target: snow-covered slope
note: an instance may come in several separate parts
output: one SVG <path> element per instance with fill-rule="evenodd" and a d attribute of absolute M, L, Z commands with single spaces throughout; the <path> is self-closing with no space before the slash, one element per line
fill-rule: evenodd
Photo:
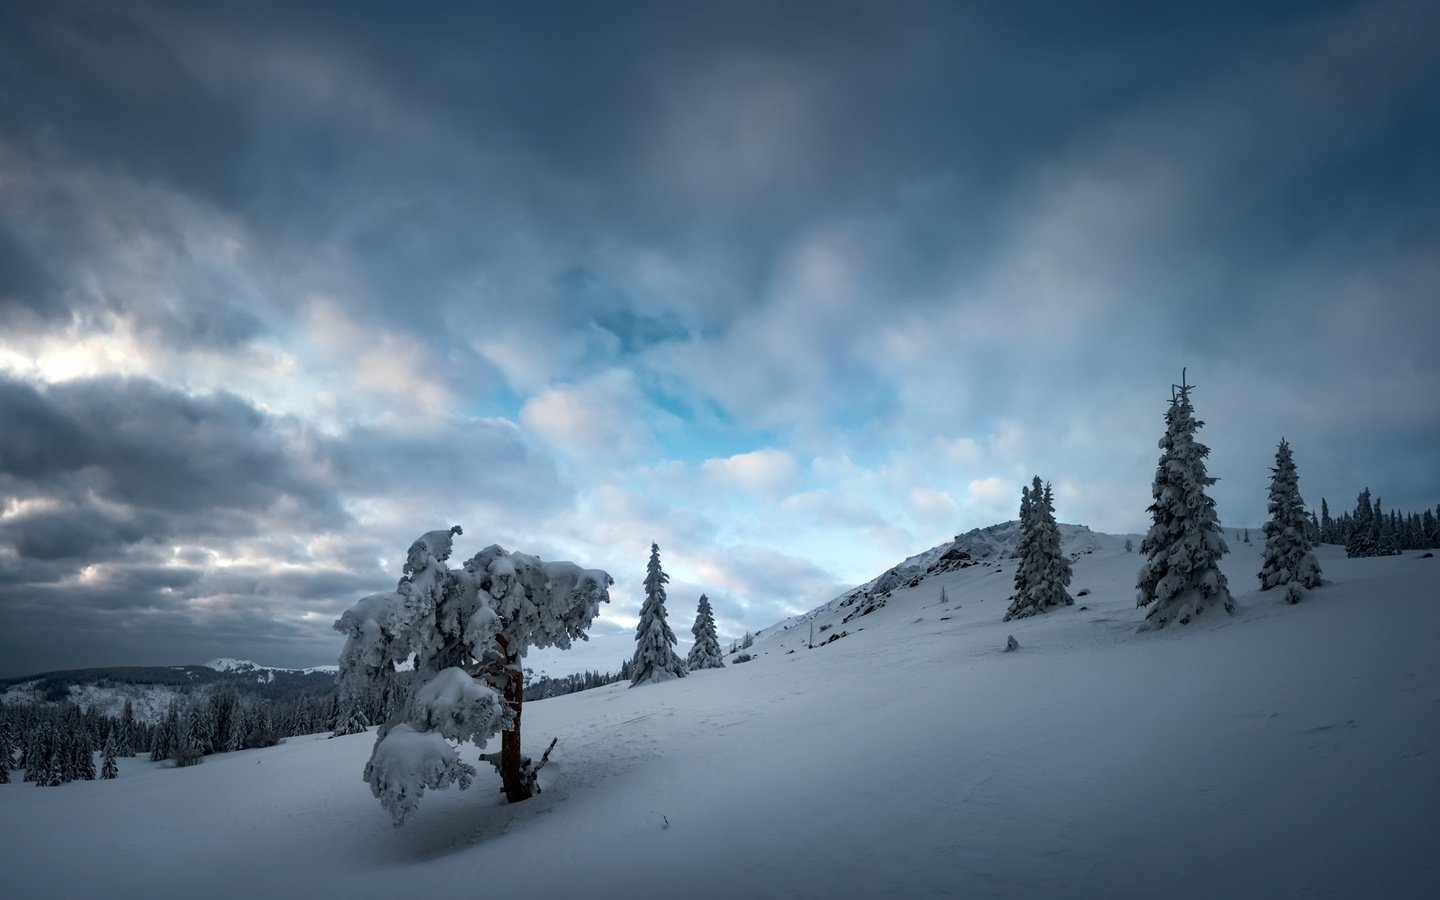
<path fill-rule="evenodd" d="M 187 896 L 203 884 L 206 897 L 301 896 L 381 897 L 475 893 L 518 898 L 684 895 L 702 897 L 1429 897 L 1440 882 L 1440 656 L 1440 558 L 1348 559 L 1334 546 L 1319 552 L 1329 583 L 1297 607 L 1253 590 L 1261 547 L 1235 544 L 1224 564 L 1241 606 L 1238 615 L 1140 635 L 1132 595 L 1138 556 L 1104 545 L 1074 561 L 1076 606 L 1002 624 L 1010 564 L 957 567 L 892 591 L 883 606 L 844 622 L 856 606 L 816 612 L 817 639 L 846 634 L 812 651 L 806 626 L 772 630 L 755 642 L 753 661 L 639 689 L 616 685 L 525 705 L 525 732 L 532 751 L 559 737 L 537 799 L 504 807 L 488 769 L 469 792 L 432 792 L 398 832 L 360 778 L 372 738 L 297 738 L 275 748 L 216 756 L 180 771 L 126 759 L 120 779 L 39 790 L 24 784 L 0 785 L 0 856 L 9 888 L 28 898 Z M 1021 649 L 1002 652 L 1011 633 Z"/>
<path fill-rule="evenodd" d="M 1004 570 L 1005 563 L 1012 558 L 1019 540 L 1019 521 L 1012 520 L 959 534 L 952 540 L 910 557 L 867 582 L 836 597 L 806 614 L 789 618 L 759 632 L 757 636 L 767 636 L 803 625 L 807 630 L 812 622 L 819 624 L 831 618 L 836 611 L 881 605 L 898 589 L 914 589 L 945 573 L 978 566 L 993 572 Z M 1120 551 L 1129 539 L 1137 546 L 1141 543 L 1139 535 L 1112 535 L 1094 532 L 1087 526 L 1059 523 L 1063 550 L 1072 560 L 1102 550 Z"/>

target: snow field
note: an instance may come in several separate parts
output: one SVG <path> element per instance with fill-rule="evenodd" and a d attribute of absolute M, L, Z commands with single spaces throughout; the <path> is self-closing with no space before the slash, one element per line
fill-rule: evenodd
<path fill-rule="evenodd" d="M 3 868 L 18 897 L 383 897 L 459 893 L 522 898 L 618 897 L 677 892 L 692 897 L 1429 897 L 1440 890 L 1440 714 L 1440 564 L 1407 556 L 1350 560 L 1330 545 L 1318 552 L 1328 583 L 1292 607 L 1275 592 L 1253 592 L 1262 546 L 1234 542 L 1223 563 L 1241 612 L 1233 617 L 1207 613 L 1197 624 L 1138 635 L 1133 587 L 1140 556 L 1103 548 L 1074 561 L 1076 606 L 1002 624 L 1013 571 L 980 566 L 932 577 L 843 626 L 839 609 L 817 619 L 817 641 L 845 629 L 845 639 L 807 651 L 808 623 L 760 635 L 751 662 L 633 689 L 621 684 L 526 704 L 523 727 L 530 753 L 560 737 L 536 799 L 507 807 L 487 766 L 470 790 L 431 792 L 398 831 L 360 778 L 374 735 L 293 738 L 280 747 L 208 757 L 199 767 L 175 770 L 123 759 L 120 779 L 40 789 L 22 783 L 0 787 Z M 1009 633 L 1021 643 L 1017 653 L 1000 652 Z"/>

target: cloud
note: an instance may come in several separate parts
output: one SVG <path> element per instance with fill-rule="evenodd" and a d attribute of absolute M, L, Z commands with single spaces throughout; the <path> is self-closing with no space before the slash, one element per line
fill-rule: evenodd
<path fill-rule="evenodd" d="M 705 460 L 700 467 L 703 474 L 722 485 L 753 493 L 772 496 L 784 493 L 798 482 L 799 472 L 795 459 L 787 452 L 772 447 L 722 458 Z"/>
<path fill-rule="evenodd" d="M 637 461 L 653 451 L 655 443 L 651 422 L 664 415 L 648 406 L 634 373 L 621 369 L 610 369 L 580 383 L 545 389 L 529 399 L 521 410 L 520 418 L 523 425 L 578 464 L 600 466 Z"/>

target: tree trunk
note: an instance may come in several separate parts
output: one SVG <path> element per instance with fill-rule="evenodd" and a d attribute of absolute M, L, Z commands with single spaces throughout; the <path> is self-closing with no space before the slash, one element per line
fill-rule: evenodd
<path fill-rule="evenodd" d="M 500 637 L 499 641 L 506 654 L 505 688 L 503 696 L 513 715 L 513 729 L 502 731 L 501 737 L 500 772 L 504 791 L 508 802 L 513 803 L 528 799 L 534 794 L 523 772 L 523 759 L 521 749 L 521 719 L 524 685 L 524 678 L 518 655 L 511 653 L 505 645 L 504 639 Z"/>

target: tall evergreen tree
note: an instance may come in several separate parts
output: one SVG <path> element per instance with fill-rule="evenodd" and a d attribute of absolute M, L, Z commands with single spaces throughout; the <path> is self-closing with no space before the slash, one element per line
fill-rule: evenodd
<path fill-rule="evenodd" d="M 1286 599 L 1293 604 L 1300 600 L 1305 590 L 1320 585 L 1321 573 L 1307 538 L 1307 522 L 1303 501 L 1298 490 L 1298 476 L 1289 444 L 1282 438 L 1277 449 L 1269 492 L 1269 520 L 1264 527 L 1266 539 L 1259 578 L 1262 591 L 1284 586 Z"/>
<path fill-rule="evenodd" d="M 135 756 L 138 752 L 136 745 L 136 723 L 132 701 L 127 698 L 124 705 L 117 735 L 117 755 L 127 757 Z"/>
<path fill-rule="evenodd" d="M 708 597 L 703 592 L 699 599 L 696 619 L 692 629 L 694 641 L 686 662 L 687 669 L 691 671 L 708 668 L 724 668 L 723 656 L 716 631 L 716 624 Z"/>
<path fill-rule="evenodd" d="M 1031 571 L 1030 558 L 1035 540 L 1034 505 L 1039 498 L 1033 495 L 1029 486 L 1022 486 L 1022 493 L 1019 511 L 1019 531 L 1014 557 L 1016 561 L 1012 584 L 1011 609 L 1029 605 L 1029 578 Z M 1037 494 L 1042 486 L 1038 474 L 1033 481 Z M 1013 617 L 1007 612 L 1006 621 Z"/>
<path fill-rule="evenodd" d="M 331 737 L 337 737 L 362 733 L 368 728 L 369 724 L 364 712 L 362 698 L 353 695 L 345 707 L 346 713 L 337 718 Z"/>
<path fill-rule="evenodd" d="M 1049 483 L 1043 485 L 1037 475 L 1028 494 L 1028 510 L 1026 493 L 1022 491 L 1022 515 L 1028 519 L 1028 523 L 1022 523 L 1021 543 L 1025 550 L 1017 565 L 1016 579 L 1017 591 L 1004 617 L 1004 621 L 1036 615 L 1054 607 L 1072 605 L 1074 601 L 1066 589 L 1071 579 L 1071 566 L 1063 553 L 1058 525 L 1054 517 L 1053 492 Z"/>
<path fill-rule="evenodd" d="M 1320 533 L 1319 541 L 1322 543 L 1336 543 L 1334 531 L 1334 521 L 1332 520 L 1326 499 L 1322 497 L 1320 519 L 1319 525 Z"/>
<path fill-rule="evenodd" d="M 118 769 L 116 757 L 118 751 L 114 728 L 107 735 L 102 752 L 102 759 L 101 778 L 107 780 L 116 778 L 118 774 Z"/>
<path fill-rule="evenodd" d="M 1346 542 L 1346 553 L 1349 558 L 1375 556 L 1378 552 L 1378 531 L 1371 499 L 1370 491 L 1368 487 L 1359 494 Z"/>
<path fill-rule="evenodd" d="M 1214 502 L 1204 490 L 1218 480 L 1207 475 L 1205 460 L 1210 449 L 1195 439 L 1195 433 L 1205 423 L 1195 418 L 1188 385 L 1182 376 L 1182 385 L 1172 386 L 1172 397 L 1165 418 L 1168 429 L 1159 443 L 1161 453 L 1152 487 L 1152 524 L 1139 550 L 1147 557 L 1137 578 L 1137 606 L 1150 608 L 1144 628 L 1162 628 L 1175 621 L 1185 624 L 1214 606 L 1232 614 L 1235 606 L 1218 560 L 1229 550 L 1221 533 Z"/>
<path fill-rule="evenodd" d="M 658 682 L 685 675 L 684 663 L 675 652 L 676 637 L 668 624 L 665 606 L 666 594 L 664 586 L 669 580 L 661 567 L 658 545 L 653 543 L 644 586 L 646 594 L 636 631 L 637 646 L 633 656 L 632 686 L 648 682 Z"/>

